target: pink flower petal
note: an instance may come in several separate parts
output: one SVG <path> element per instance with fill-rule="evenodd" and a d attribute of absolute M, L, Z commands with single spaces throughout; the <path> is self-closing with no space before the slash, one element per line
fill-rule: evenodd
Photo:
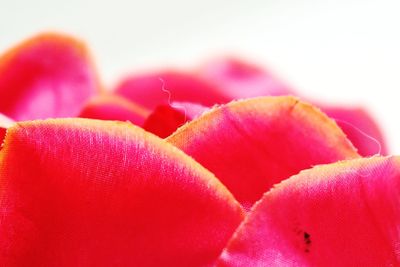
<path fill-rule="evenodd" d="M 175 71 L 163 71 L 165 72 L 154 73 L 143 75 L 132 76 L 121 83 L 116 89 L 116 93 L 121 95 L 129 99 L 134 102 L 139 104 L 152 110 L 161 105 L 167 105 L 175 101 L 186 101 L 201 104 L 206 106 L 210 106 L 216 103 L 223 103 L 230 100 L 221 95 L 209 84 L 193 75 L 187 73 Z"/>
<path fill-rule="evenodd" d="M 378 154 L 385 155 L 387 154 L 387 150 L 383 135 L 376 123 L 366 111 L 360 108 L 350 108 L 328 107 L 323 107 L 323 111 L 329 116 L 335 120 L 345 133 L 349 139 L 358 150 L 358 153 L 363 156 L 370 156 Z"/>
<path fill-rule="evenodd" d="M 9 51 L 0 58 L 0 111 L 14 120 L 27 120 L 54 117 L 72 117 L 78 115 L 82 105 L 93 95 L 98 92 L 99 88 L 97 77 L 85 46 L 79 41 L 70 37 L 56 34 L 42 34 L 26 41 Z"/>
<path fill-rule="evenodd" d="M 400 262 L 400 199 L 400 157 L 374 157 L 354 160 L 316 167 L 303 172 L 284 181 L 269 192 L 259 201 L 230 241 L 228 246 L 221 256 L 219 266 L 356 266 L 398 266 Z"/>
<path fill-rule="evenodd" d="M 8 130 L 4 146 L 0 153 L 0 211 L 0 266 L 205 266 L 214 262 L 243 218 L 243 210 L 226 188 L 210 173 L 192 159 L 168 143 L 129 123 L 76 119 L 59 119 L 19 123 Z"/>
<path fill-rule="evenodd" d="M 213 85 L 219 90 L 221 94 L 230 99 L 240 99 L 259 96 L 272 95 L 297 95 L 284 83 L 270 73 L 255 65 L 235 58 L 221 58 L 210 62 L 199 69 L 199 76 Z M 381 154 L 387 154 L 387 151 L 383 136 L 377 124 L 365 110 L 354 108 L 330 107 L 317 104 L 317 106 L 322 108 L 330 117 L 336 118 L 339 125 L 358 150 L 362 156 L 369 156 L 377 154 L 380 150 Z M 375 138 L 378 142 L 374 141 Z"/>
<path fill-rule="evenodd" d="M 243 206 L 249 208 L 253 203 L 261 198 L 262 194 L 275 184 L 302 170 L 317 164 L 334 162 L 343 159 L 359 157 L 354 148 L 337 125 L 317 109 L 292 97 L 261 97 L 231 103 L 214 109 L 180 128 L 166 140 L 178 147 L 216 175 L 228 188 Z"/>
<path fill-rule="evenodd" d="M 80 114 L 79 117 L 84 118 L 98 119 L 105 120 L 110 120 L 129 121 L 138 126 L 142 126 L 144 121 L 149 115 L 150 111 L 145 108 L 138 105 L 119 96 L 108 94 L 102 94 L 91 99 L 90 102 L 85 105 Z"/>
<path fill-rule="evenodd" d="M 257 66 L 235 58 L 221 58 L 212 61 L 202 67 L 199 71 L 200 77 L 214 85 L 221 93 L 231 100 L 261 96 L 289 95 L 293 94 L 292 90 L 285 84 L 268 72 Z"/>
<path fill-rule="evenodd" d="M 170 135 L 174 132 L 181 126 L 185 123 L 192 120 L 208 110 L 208 108 L 197 104 L 185 102 L 175 102 L 170 105 L 161 105 L 156 108 L 150 115 L 146 120 L 143 125 L 144 129 L 157 135 L 160 137 L 164 138 Z"/>

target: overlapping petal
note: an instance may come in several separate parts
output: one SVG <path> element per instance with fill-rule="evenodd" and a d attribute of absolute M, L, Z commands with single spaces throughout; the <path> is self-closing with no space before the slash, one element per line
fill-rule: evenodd
<path fill-rule="evenodd" d="M 273 185 L 288 177 L 312 166 L 318 164 L 334 162 L 338 160 L 358 157 L 356 151 L 340 129 L 334 122 L 316 108 L 293 97 L 262 97 L 229 103 L 216 108 L 178 129 L 178 130 L 166 140 L 181 149 L 215 174 L 245 207 L 249 207 L 263 195 Z"/>
<path fill-rule="evenodd" d="M 167 105 L 174 101 L 186 101 L 201 104 L 207 106 L 211 106 L 217 103 L 224 103 L 229 101 L 230 99 L 223 96 L 210 84 L 194 75 L 179 71 L 164 71 L 162 72 L 158 72 L 134 76 L 128 78 L 119 85 L 115 90 L 115 92 L 129 99 L 134 102 L 139 104 L 152 110 L 161 105 Z"/>
<path fill-rule="evenodd" d="M 214 85 L 223 95 L 232 100 L 259 96 L 274 95 L 299 95 L 279 79 L 267 71 L 256 65 L 234 58 L 219 58 L 204 65 L 198 72 L 200 77 Z M 358 150 L 360 155 L 369 156 L 379 153 L 386 155 L 387 151 L 384 138 L 377 124 L 366 111 L 360 108 L 347 108 L 322 105 L 316 104 L 329 116 L 336 119 L 338 124 L 342 129 L 350 140 Z"/>
<path fill-rule="evenodd" d="M 110 120 L 129 121 L 138 126 L 142 126 L 145 120 L 149 115 L 150 111 L 143 107 L 125 99 L 125 98 L 116 95 L 110 94 L 100 94 L 102 95 L 96 96 L 87 103 L 83 108 L 78 117 L 85 118 L 97 119 L 106 120 Z"/>
<path fill-rule="evenodd" d="M 268 193 L 255 206 L 233 237 L 220 259 L 219 266 L 398 266 L 400 262 L 400 207 L 400 157 L 374 157 L 341 162 L 317 167 L 294 176 L 278 185 Z"/>
<path fill-rule="evenodd" d="M 87 49 L 81 41 L 59 34 L 41 34 L 0 56 L 0 266 L 214 266 L 219 257 L 218 266 L 400 266 L 400 199 L 400 157 L 378 157 L 359 159 L 359 157 L 387 153 L 382 134 L 371 116 L 362 109 L 320 106 L 327 116 L 318 109 L 293 97 L 249 97 L 293 94 L 291 88 L 262 68 L 234 58 L 217 59 L 192 72 L 167 70 L 129 77 L 112 92 L 102 92 Z M 115 122 L 83 119 L 61 119 L 38 121 L 34 119 L 76 116 Z M 146 131 L 131 124 L 117 121 L 127 121 L 143 127 Z M 163 140 L 145 131 L 168 138 Z M 250 211 L 244 220 L 244 208 Z"/>
<path fill-rule="evenodd" d="M 9 128 L 3 148 L 0 152 L 0 237 L 0 266 L 207 266 L 216 259 L 243 217 L 242 209 L 222 184 L 210 173 L 189 157 L 168 143 L 128 123 L 77 119 L 59 119 L 55 120 L 24 122 Z"/>
<path fill-rule="evenodd" d="M 99 91 L 99 83 L 86 47 L 79 41 L 67 36 L 56 34 L 42 34 L 26 41 L 3 55 L 0 59 L 0 112 L 15 120 L 26 120 L 55 117 L 70 117 L 77 116 L 82 106 L 90 97 Z"/>
<path fill-rule="evenodd" d="M 181 126 L 185 123 L 192 120 L 208 110 L 208 108 L 204 106 L 197 104 L 185 102 L 174 102 L 169 105 L 161 105 L 156 108 L 148 117 L 144 123 L 143 126 L 144 129 L 157 135 L 163 138 L 167 137 L 177 130 Z"/>
<path fill-rule="evenodd" d="M 358 153 L 363 156 L 370 156 L 378 154 L 385 155 L 387 154 L 387 150 L 384 138 L 382 133 L 377 125 L 370 115 L 362 108 L 327 107 L 322 107 L 323 111 L 329 116 L 334 119 L 354 145 L 358 149 Z"/>

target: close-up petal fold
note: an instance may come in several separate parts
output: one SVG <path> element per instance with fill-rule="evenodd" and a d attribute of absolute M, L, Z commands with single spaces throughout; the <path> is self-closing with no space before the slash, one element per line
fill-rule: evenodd
<path fill-rule="evenodd" d="M 339 160 L 359 157 L 355 149 L 336 123 L 316 108 L 293 97 L 261 97 L 234 102 L 214 108 L 201 116 L 180 128 L 166 140 L 184 151 L 217 176 L 246 208 L 250 208 L 253 203 L 261 198 L 262 194 L 275 184 L 304 169 L 308 169 L 314 165 L 334 162 Z"/>

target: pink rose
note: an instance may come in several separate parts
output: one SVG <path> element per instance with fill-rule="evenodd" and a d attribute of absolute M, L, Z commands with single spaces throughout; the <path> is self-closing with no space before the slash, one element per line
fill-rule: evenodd
<path fill-rule="evenodd" d="M 170 70 L 134 75 L 126 79 L 113 90 L 103 90 L 86 47 L 74 38 L 57 34 L 41 34 L 6 52 L 0 59 L 0 196 L 0 266 L 397 266 L 400 262 L 400 208 L 400 157 L 374 155 L 387 153 L 382 134 L 372 119 L 363 109 L 332 107 L 311 101 L 321 109 L 294 96 L 294 91 L 268 71 L 236 59 L 224 59 L 213 61 L 194 70 Z"/>

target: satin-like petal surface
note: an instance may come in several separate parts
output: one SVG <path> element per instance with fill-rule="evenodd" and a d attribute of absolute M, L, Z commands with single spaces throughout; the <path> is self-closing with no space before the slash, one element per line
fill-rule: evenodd
<path fill-rule="evenodd" d="M 185 123 L 192 120 L 208 110 L 208 108 L 204 106 L 197 104 L 185 102 L 175 102 L 170 105 L 161 105 L 156 108 L 148 117 L 144 123 L 143 126 L 144 129 L 155 134 L 160 137 L 164 138 L 169 136 Z"/>
<path fill-rule="evenodd" d="M 191 74 L 177 71 L 166 71 L 162 72 L 133 76 L 122 82 L 116 89 L 116 93 L 121 95 L 129 99 L 134 102 L 144 106 L 152 110 L 158 106 L 163 104 L 166 105 L 176 101 L 186 101 L 201 104 L 207 106 L 211 106 L 216 103 L 224 103 L 230 100 L 219 93 L 213 86 Z"/>
<path fill-rule="evenodd" d="M 359 157 L 354 148 L 337 125 L 324 114 L 312 106 L 292 97 L 261 97 L 232 103 L 214 109 L 180 128 L 172 135 L 167 140 L 187 153 L 212 172 L 223 182 L 243 206 L 248 208 L 256 201 L 274 184 L 316 164 L 329 163 L 343 159 Z"/>
<path fill-rule="evenodd" d="M 87 103 L 82 110 L 79 117 L 84 118 L 107 120 L 129 121 L 136 125 L 141 126 L 150 113 L 150 111 L 145 108 L 138 105 L 122 97 L 116 95 L 108 94 L 101 94 L 103 95 L 96 96 Z"/>
<path fill-rule="evenodd" d="M 221 93 L 231 100 L 261 96 L 291 95 L 292 91 L 289 87 L 267 71 L 257 66 L 240 60 L 235 58 L 219 58 L 208 63 L 201 67 L 198 74 L 207 81 L 214 85 Z"/>
<path fill-rule="evenodd" d="M 385 155 L 388 153 L 383 135 L 376 123 L 366 111 L 360 108 L 325 107 L 322 108 L 327 115 L 336 120 L 337 123 L 342 129 L 349 139 L 358 150 L 358 153 L 363 156 L 370 156 L 378 154 Z"/>
<path fill-rule="evenodd" d="M 0 266 L 204 266 L 214 262 L 244 216 L 240 206 L 222 184 L 209 172 L 175 147 L 135 126 L 128 123 L 79 119 L 59 119 L 19 123 L 8 130 L 4 146 L 0 153 L 0 208 L 1 212 L 0 229 Z"/>
<path fill-rule="evenodd" d="M 9 51 L 0 57 L 0 111 L 11 118 L 18 121 L 54 117 L 72 117 L 77 116 L 83 104 L 100 89 L 95 72 L 85 46 L 79 41 L 70 37 L 56 34 L 43 34 L 30 39 Z"/>
<path fill-rule="evenodd" d="M 347 161 L 321 166 L 305 171 L 284 181 L 269 192 L 256 204 L 223 253 L 218 266 L 333 266 L 367 266 L 400 266 L 400 157 L 374 157 Z"/>

